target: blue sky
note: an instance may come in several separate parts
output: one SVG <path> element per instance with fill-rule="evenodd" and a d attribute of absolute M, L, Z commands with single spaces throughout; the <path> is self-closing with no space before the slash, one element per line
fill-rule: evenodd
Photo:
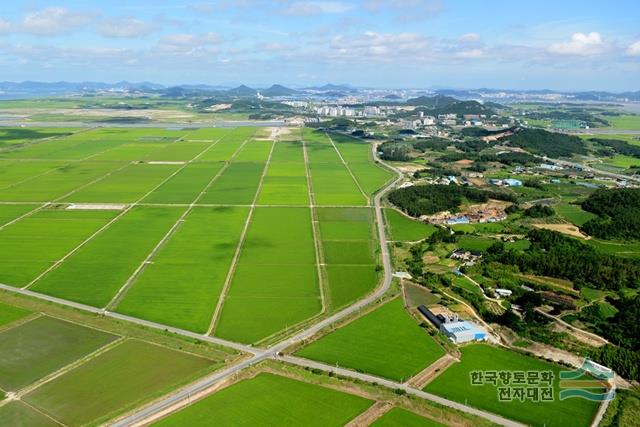
<path fill-rule="evenodd" d="M 640 3 L 636 0 L 603 2 L 564 0 L 527 2 L 494 0 L 340 0 L 330 1 L 300 0 L 134 1 L 32 1 L 3 2 L 0 18 L 0 80 L 79 81 L 151 81 L 166 84 L 196 83 L 265 85 L 275 83 L 297 86 L 328 83 L 348 83 L 360 86 L 420 88 L 439 87 L 470 88 L 474 87 L 576 90 L 640 90 Z"/>

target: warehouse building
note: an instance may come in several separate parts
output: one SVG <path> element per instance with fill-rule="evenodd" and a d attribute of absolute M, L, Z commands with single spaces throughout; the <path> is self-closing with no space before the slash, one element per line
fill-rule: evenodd
<path fill-rule="evenodd" d="M 437 329 L 448 337 L 453 343 L 458 344 L 473 341 L 485 341 L 487 338 L 487 332 L 472 322 L 460 320 L 457 314 L 453 314 L 450 316 L 442 314 L 437 315 L 423 305 L 419 305 L 418 309 L 422 315 L 434 325 Z"/>

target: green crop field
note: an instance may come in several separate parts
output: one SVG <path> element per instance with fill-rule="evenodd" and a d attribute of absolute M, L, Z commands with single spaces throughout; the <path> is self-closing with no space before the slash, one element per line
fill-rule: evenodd
<path fill-rule="evenodd" d="M 258 204 L 287 205 L 309 205 L 309 194 L 305 166 L 304 162 L 276 162 L 272 159 L 266 174 L 264 180 L 258 200 Z M 280 142 L 278 145 L 284 144 Z"/>
<path fill-rule="evenodd" d="M 187 166 L 142 200 L 143 203 L 158 203 L 181 204 L 187 204 L 193 202 L 200 193 L 222 168 L 223 164 L 220 161 L 215 163 L 194 163 Z"/>
<path fill-rule="evenodd" d="M 27 204 L 13 204 L 9 205 L 2 205 L 0 211 L 0 227 L 4 226 L 10 222 L 31 211 L 37 207 L 33 205 Z"/>
<path fill-rule="evenodd" d="M 322 426 L 343 426 L 364 411 L 372 404 L 370 400 L 320 386 L 306 383 L 284 377 L 266 373 L 262 373 L 253 378 L 239 382 L 215 393 L 176 413 L 154 424 L 159 427 L 168 426 L 209 426 L 215 419 L 215 424 L 221 426 L 289 425 Z"/>
<path fill-rule="evenodd" d="M 444 427 L 444 425 L 401 408 L 394 407 L 372 423 L 371 427 Z"/>
<path fill-rule="evenodd" d="M 88 162 L 71 163 L 55 169 L 48 173 L 36 175 L 31 179 L 24 180 L 11 186 L 0 189 L 0 201 L 15 201 L 32 202 L 57 201 L 62 198 L 72 196 L 72 192 L 85 186 L 97 185 L 101 179 L 109 179 L 109 174 L 121 168 L 124 164 Z"/>
<path fill-rule="evenodd" d="M 0 129 L 0 149 L 9 146 L 46 138 L 60 137 L 61 136 L 69 135 L 78 129 L 66 128 L 7 128 L 5 129 Z"/>
<path fill-rule="evenodd" d="M 50 272 L 32 286 L 32 290 L 98 307 L 106 306 L 155 246 L 169 230 L 186 208 L 137 207 L 127 212 L 124 216 L 82 247 L 58 267 Z"/>
<path fill-rule="evenodd" d="M 633 115 L 607 116 L 606 120 L 610 122 L 610 126 L 615 129 L 634 130 L 640 130 L 640 115 L 635 114 Z"/>
<path fill-rule="evenodd" d="M 267 159 L 271 150 L 273 143 L 272 141 L 253 141 L 246 144 L 238 153 L 234 159 L 234 161 L 239 162 L 249 162 L 264 163 Z"/>
<path fill-rule="evenodd" d="M 115 217 L 115 213 L 108 211 L 87 211 L 44 209 L 10 225 L 0 231 L 0 252 L 2 256 L 0 260 L 0 283 L 16 286 L 25 286 L 59 259 L 110 220 Z"/>
<path fill-rule="evenodd" d="M 591 219 L 596 217 L 596 215 L 582 209 L 580 206 L 566 203 L 561 203 L 553 207 L 558 215 L 577 226 L 581 226 L 585 223 Z"/>
<path fill-rule="evenodd" d="M 373 160 L 372 145 L 368 142 L 344 135 L 336 134 L 332 134 L 331 137 L 342 156 L 348 164 L 349 169 L 353 172 L 361 186 L 367 194 L 372 194 L 383 186 L 390 180 L 393 174 L 387 170 L 375 164 Z"/>
<path fill-rule="evenodd" d="M 463 235 L 458 240 L 458 246 L 463 249 L 473 251 L 483 251 L 487 249 L 497 241 L 488 237 L 484 237 L 469 235 Z"/>
<path fill-rule="evenodd" d="M 136 340 L 127 340 L 81 365 L 46 383 L 24 396 L 23 400 L 69 426 L 80 426 L 89 423 L 97 424 L 136 406 L 154 397 L 159 396 L 177 386 L 195 378 L 211 368 L 213 362 L 204 358 Z"/>
<path fill-rule="evenodd" d="M 178 170 L 179 165 L 153 164 L 132 164 L 89 186 L 64 199 L 64 201 L 71 202 L 93 202 L 102 203 L 106 202 L 125 203 L 131 203 L 141 198 L 147 193 L 163 183 L 172 174 Z"/>
<path fill-rule="evenodd" d="M 402 241 L 417 241 L 428 237 L 436 231 L 436 227 L 431 224 L 426 224 L 409 218 L 394 209 L 385 209 L 385 215 L 389 228 L 391 240 Z"/>
<path fill-rule="evenodd" d="M 490 411 L 527 424 L 539 426 L 589 426 L 596 412 L 599 403 L 576 398 L 560 401 L 558 396 L 559 390 L 559 366 L 504 349 L 483 344 L 471 344 L 461 348 L 462 355 L 460 363 L 453 364 L 426 386 L 425 390 L 452 400 Z M 498 389 L 491 384 L 474 386 L 470 381 L 470 371 L 551 371 L 554 375 L 554 402 L 534 402 L 530 400 L 505 402 L 498 400 Z"/>
<path fill-rule="evenodd" d="M 11 323 L 24 318 L 30 314 L 31 314 L 31 311 L 18 307 L 1 303 L 0 304 L 0 329 Z"/>
<path fill-rule="evenodd" d="M 359 298 L 373 290 L 378 282 L 378 276 L 376 271 L 377 257 L 374 250 L 373 214 L 370 208 L 318 208 L 317 213 L 326 274 L 328 279 L 330 307 L 338 308 Z"/>
<path fill-rule="evenodd" d="M 367 201 L 365 197 L 360 191 L 344 165 L 333 163 L 311 163 L 310 168 L 315 198 L 317 205 L 366 205 Z"/>
<path fill-rule="evenodd" d="M 265 167 L 265 163 L 232 163 L 213 184 L 203 196 L 199 203 L 212 204 L 251 204 L 255 196 L 261 176 Z"/>
<path fill-rule="evenodd" d="M 442 348 L 404 311 L 402 298 L 397 298 L 329 334 L 299 351 L 298 355 L 304 357 L 365 372 L 400 381 L 405 381 L 425 368 L 444 354 Z"/>
<path fill-rule="evenodd" d="M 44 316 L 0 332 L 0 388 L 12 391 L 16 391 L 115 340 L 116 336 L 53 318 Z"/>
<path fill-rule="evenodd" d="M 216 336 L 243 342 L 254 342 L 266 337 L 282 329 L 304 320 L 318 313 L 321 307 L 310 213 L 309 208 L 256 208 L 246 238 L 228 294 L 224 302 L 219 324 L 215 332 Z"/>
<path fill-rule="evenodd" d="M 31 408 L 26 404 L 17 400 L 16 401 L 12 401 L 0 407 L 0 425 L 4 426 L 31 427 L 58 427 L 59 424 L 42 414 Z"/>
<path fill-rule="evenodd" d="M 153 264 L 148 266 L 127 293 L 125 298 L 117 307 L 118 312 L 198 332 L 206 332 L 220 294 L 248 212 L 248 208 L 232 207 L 203 208 L 194 208 L 172 238 L 162 249 L 155 258 Z"/>

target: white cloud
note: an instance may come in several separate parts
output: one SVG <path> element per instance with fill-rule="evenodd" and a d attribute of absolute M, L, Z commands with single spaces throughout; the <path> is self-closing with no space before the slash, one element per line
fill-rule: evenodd
<path fill-rule="evenodd" d="M 640 41 L 636 41 L 636 42 L 631 44 L 628 48 L 627 50 L 627 54 L 631 56 L 640 56 Z"/>
<path fill-rule="evenodd" d="M 480 39 L 480 35 L 476 33 L 466 33 L 460 37 L 459 41 L 465 43 L 471 43 L 478 42 Z"/>
<path fill-rule="evenodd" d="M 7 33 L 11 31 L 13 27 L 13 26 L 10 22 L 0 18 L 0 34 Z"/>
<path fill-rule="evenodd" d="M 485 53 L 482 49 L 472 49 L 470 50 L 460 51 L 456 53 L 456 57 L 467 59 L 472 59 L 484 57 Z"/>
<path fill-rule="evenodd" d="M 601 36 L 598 32 L 592 32 L 588 34 L 580 33 L 574 33 L 569 41 L 555 43 L 549 46 L 548 51 L 553 54 L 562 55 L 587 56 L 595 55 L 603 52 L 606 46 Z"/>
<path fill-rule="evenodd" d="M 293 47 L 289 46 L 276 42 L 266 42 L 268 43 L 263 43 L 259 45 L 259 49 L 270 52 L 277 52 L 291 50 L 292 48 Z"/>
<path fill-rule="evenodd" d="M 372 31 L 368 31 L 357 37 L 352 37 L 338 36 L 332 39 L 329 46 L 340 56 L 345 57 L 351 57 L 363 59 L 388 59 L 400 57 L 404 55 L 411 57 L 415 54 L 422 56 L 428 51 L 429 41 L 422 34 L 416 33 L 377 33 Z"/>
<path fill-rule="evenodd" d="M 344 13 L 352 9 L 354 7 L 347 3 L 332 1 L 297 1 L 290 4 L 281 11 L 284 15 L 301 16 L 310 16 L 324 14 L 339 14 Z"/>
<path fill-rule="evenodd" d="M 22 24 L 22 29 L 27 32 L 38 35 L 55 35 L 68 33 L 79 27 L 85 25 L 90 19 L 90 14 L 73 12 L 61 7 L 51 7 L 45 9 L 27 14 L 24 18 Z"/>
<path fill-rule="evenodd" d="M 98 28 L 99 33 L 106 37 L 121 38 L 134 38 L 149 34 L 154 30 L 153 26 L 141 20 L 131 17 L 121 17 L 119 18 L 114 18 L 104 21 Z"/>
<path fill-rule="evenodd" d="M 411 21 L 430 18 L 439 14 L 444 8 L 443 0 L 395 0 L 391 1 L 385 0 L 364 0 L 364 8 L 373 12 L 378 12 L 387 13 L 392 12 L 396 14 L 395 18 L 401 21 Z"/>

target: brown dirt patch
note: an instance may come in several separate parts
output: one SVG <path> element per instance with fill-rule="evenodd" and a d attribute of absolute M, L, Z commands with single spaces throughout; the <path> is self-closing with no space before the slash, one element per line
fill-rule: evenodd
<path fill-rule="evenodd" d="M 555 231 L 575 237 L 587 240 L 591 238 L 591 237 L 583 233 L 575 226 L 571 224 L 533 224 L 534 227 L 541 229 L 545 229 Z"/>

